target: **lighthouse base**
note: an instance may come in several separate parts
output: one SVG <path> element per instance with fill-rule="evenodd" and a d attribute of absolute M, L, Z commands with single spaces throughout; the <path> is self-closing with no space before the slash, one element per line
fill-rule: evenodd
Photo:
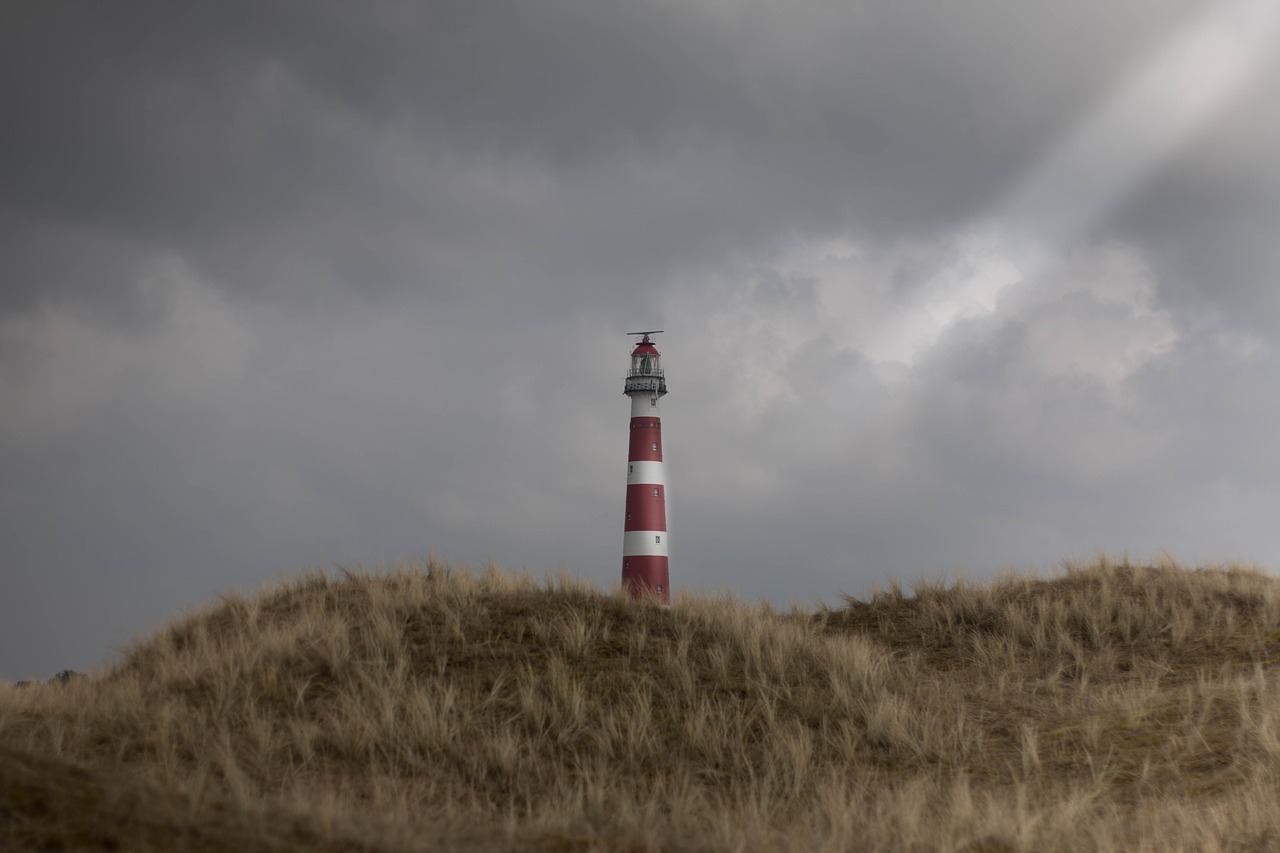
<path fill-rule="evenodd" d="M 623 586 L 632 598 L 637 600 L 650 599 L 662 604 L 669 604 L 670 591 L 668 573 L 668 556 L 630 556 L 624 558 L 622 577 Z"/>

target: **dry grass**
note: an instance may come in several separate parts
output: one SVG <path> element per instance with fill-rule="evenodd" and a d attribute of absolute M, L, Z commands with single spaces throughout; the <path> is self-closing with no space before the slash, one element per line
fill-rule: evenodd
<path fill-rule="evenodd" d="M 231 596 L 142 640 L 108 671 L 64 684 L 0 687 L 0 844 L 16 849 L 719 850 L 1280 850 L 1280 698 L 1280 581 L 1247 569 L 1099 562 L 1045 580 L 1011 575 L 988 584 L 921 585 L 908 594 L 896 589 L 831 610 L 782 613 L 724 598 L 680 596 L 669 609 L 631 602 L 560 576 L 545 583 L 491 569 L 480 575 L 438 564 L 332 578 L 314 573 L 253 597 Z"/>

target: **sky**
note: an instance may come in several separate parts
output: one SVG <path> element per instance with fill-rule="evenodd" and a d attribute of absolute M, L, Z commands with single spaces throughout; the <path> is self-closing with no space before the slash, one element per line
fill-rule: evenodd
<path fill-rule="evenodd" d="M 608 589 L 620 580 L 628 402 L 621 391 L 634 329 L 657 329 L 670 393 L 663 401 L 672 586 L 803 607 L 931 577 L 981 579 L 1006 570 L 1050 572 L 1098 553 L 1280 567 L 1280 7 L 1262 0 L 1092 0 L 1054 5 L 991 0 L 949 5 L 915 0 L 544 2 L 96 2 L 9 0 L 0 9 L 0 680 L 108 666 L 136 638 L 232 590 L 248 592 L 310 568 L 377 567 L 428 556 L 540 573 L 563 570 Z"/>

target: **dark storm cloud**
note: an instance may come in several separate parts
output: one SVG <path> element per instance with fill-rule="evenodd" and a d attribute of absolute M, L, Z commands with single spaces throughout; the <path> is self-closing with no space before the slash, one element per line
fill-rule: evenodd
<path fill-rule="evenodd" d="M 531 269 L 573 284 L 579 296 L 720 257 L 737 247 L 766 245 L 789 232 L 866 230 L 894 234 L 935 227 L 982 209 L 1161 28 L 1131 10 L 1043 15 L 1003 8 L 927 9 L 901 4 L 874 4 L 842 11 L 759 8 L 746 16 L 701 6 L 552 4 L 502 11 L 473 4 L 230 4 L 17 7 L 6 56 L 4 103 L 16 120 L 0 160 L 9 206 L 45 220 L 160 246 L 178 244 L 225 286 L 254 290 L 304 287 L 325 271 L 366 292 L 482 286 L 437 257 L 462 254 L 468 263 L 509 256 L 482 277 L 510 290 Z M 6 290 L 24 302 L 69 278 L 26 274 Z M 280 267 L 281 241 L 297 256 L 324 254 L 336 271 Z M 128 266 L 108 266 L 105 286 L 129 281 Z"/>
<path fill-rule="evenodd" d="M 1273 286 L 1280 261 L 1280 249 L 1272 237 L 1280 223 L 1280 176 L 1265 157 L 1241 162 L 1237 188 L 1158 184 L 1121 213 L 1115 229 L 1148 248 L 1161 274 L 1162 287 L 1172 305 L 1187 305 L 1197 313 L 1214 313 L 1229 327 L 1269 336 L 1280 318 L 1280 290 Z M 1260 136 L 1280 146 L 1280 129 Z"/>

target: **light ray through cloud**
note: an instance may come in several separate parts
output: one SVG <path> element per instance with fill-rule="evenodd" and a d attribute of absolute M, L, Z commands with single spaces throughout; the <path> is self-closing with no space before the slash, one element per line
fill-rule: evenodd
<path fill-rule="evenodd" d="M 1137 67 L 1099 106 L 1082 120 L 959 242 L 966 254 L 956 269 L 927 283 L 897 317 L 870 337 L 865 348 L 874 359 L 914 364 L 948 329 L 964 319 L 992 315 L 1007 289 L 1033 284 L 1052 269 L 1067 251 L 1142 186 L 1246 89 L 1276 46 L 1280 31 L 1280 5 L 1268 0 L 1237 0 L 1214 8 L 1163 46 L 1151 59 Z"/>

